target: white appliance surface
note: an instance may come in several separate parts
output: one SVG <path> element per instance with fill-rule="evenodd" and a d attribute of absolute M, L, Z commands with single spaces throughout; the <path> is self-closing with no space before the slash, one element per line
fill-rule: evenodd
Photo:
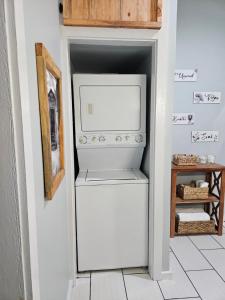
<path fill-rule="evenodd" d="M 76 205 L 77 227 L 78 271 L 110 269 L 133 267 L 148 266 L 148 179 L 138 170 L 113 170 L 115 171 L 93 172 L 83 172 L 78 177 L 76 184 Z M 108 180 L 101 180 L 102 175 L 106 176 Z M 83 183 L 79 185 L 80 184 L 83 178 Z"/>
<path fill-rule="evenodd" d="M 112 180 L 133 180 L 137 179 L 137 176 L 132 171 L 128 170 L 104 170 L 100 172 L 98 171 L 88 171 L 86 179 L 88 181 L 96 181 L 107 180 L 105 181 Z"/>
<path fill-rule="evenodd" d="M 80 86 L 80 95 L 81 117 L 81 125 L 82 131 L 88 132 L 99 131 L 136 131 L 140 130 L 141 124 L 141 91 L 140 86 L 115 86 L 106 86 L 102 85 L 94 86 L 88 85 L 90 86 Z"/>
<path fill-rule="evenodd" d="M 146 141 L 146 76 L 134 74 L 125 75 L 119 74 L 73 74 L 76 143 L 80 172 L 76 180 L 76 208 L 78 267 L 78 271 L 109 269 L 132 267 L 147 266 L 148 262 L 148 180 L 143 173 L 139 170 Z"/>
<path fill-rule="evenodd" d="M 131 170 L 90 170 L 80 171 L 76 180 L 75 184 L 76 186 L 99 185 L 104 185 L 127 184 L 141 184 L 148 183 L 148 178 L 139 170 L 133 169 L 129 169 Z"/>
<path fill-rule="evenodd" d="M 125 169 L 140 168 L 144 148 L 146 144 L 146 75 L 140 74 L 73 74 L 74 96 L 74 107 L 76 140 L 76 145 L 80 170 L 86 170 Z"/>
<path fill-rule="evenodd" d="M 76 135 L 76 144 L 77 148 L 111 147 L 112 145 L 121 147 L 123 146 L 145 147 L 146 117 L 146 75 L 140 74 L 73 74 L 74 96 L 75 123 Z"/>

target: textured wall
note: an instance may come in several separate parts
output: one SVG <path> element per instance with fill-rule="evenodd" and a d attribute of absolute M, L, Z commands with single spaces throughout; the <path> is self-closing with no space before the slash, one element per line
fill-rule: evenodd
<path fill-rule="evenodd" d="M 66 298 L 68 283 L 72 276 L 69 268 L 71 263 L 69 255 L 68 230 L 68 214 L 66 202 L 67 201 L 66 188 L 66 175 L 61 183 L 52 201 L 46 201 L 44 197 L 43 165 L 41 135 L 38 96 L 36 68 L 35 49 L 35 42 L 42 42 L 49 51 L 59 68 L 61 69 L 60 54 L 60 32 L 58 6 L 58 0 L 23 0 L 24 11 L 25 31 L 27 59 L 29 85 L 30 115 L 32 122 L 31 128 L 32 132 L 32 139 L 31 141 L 35 159 L 33 163 L 35 174 L 34 180 L 35 186 L 37 233 L 39 272 L 40 288 L 41 300 L 61 300 Z M 68 150 L 65 146 L 65 156 Z"/>
<path fill-rule="evenodd" d="M 0 201 L 1 205 L 0 214 L 0 299 L 5 300 L 18 300 L 23 298 L 24 294 L 22 264 L 21 250 L 20 227 L 19 218 L 18 197 L 17 182 L 16 163 L 14 143 L 14 137 L 11 96 L 9 82 L 9 72 L 7 52 L 6 35 L 4 8 L 4 2 L 0 1 L 0 56 L 0 131 L 0 143 L 1 147 L 0 166 Z"/>
<path fill-rule="evenodd" d="M 194 112 L 196 117 L 195 125 L 191 126 L 183 126 L 173 125 L 173 152 L 178 153 L 183 153 L 212 154 L 216 155 L 218 162 L 225 164 L 225 91 L 225 56 L 224 52 L 225 46 L 225 36 L 224 32 L 225 24 L 225 0 L 178 0 L 178 7 L 177 44 L 177 54 L 176 67 L 181 69 L 190 68 L 198 68 L 199 72 L 199 78 L 197 82 L 190 83 L 178 82 L 175 85 L 175 91 L 174 112 Z M 222 104 L 193 104 L 193 91 L 222 91 Z M 219 130 L 220 136 L 218 143 L 207 143 L 191 144 L 191 130 Z"/>

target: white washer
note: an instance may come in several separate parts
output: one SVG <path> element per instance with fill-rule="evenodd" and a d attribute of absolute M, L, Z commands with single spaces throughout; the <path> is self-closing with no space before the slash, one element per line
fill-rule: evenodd
<path fill-rule="evenodd" d="M 143 173 L 138 170 L 122 170 L 90 171 L 81 171 L 76 181 L 76 206 L 77 230 L 78 270 L 82 271 L 147 266 L 148 261 L 148 180 Z"/>

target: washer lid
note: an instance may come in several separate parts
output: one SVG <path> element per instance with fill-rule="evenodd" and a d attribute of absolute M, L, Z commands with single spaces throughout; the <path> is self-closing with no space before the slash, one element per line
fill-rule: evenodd
<path fill-rule="evenodd" d="M 106 170 L 102 171 L 90 170 L 80 170 L 80 171 L 77 178 L 75 183 L 76 187 L 83 186 L 94 186 L 105 185 L 132 184 L 148 184 L 148 179 L 140 170 L 136 169 L 124 169 L 122 170 Z"/>
<path fill-rule="evenodd" d="M 87 173 L 86 180 L 87 182 L 94 181 L 100 181 L 119 180 L 137 180 L 137 177 L 133 171 L 134 170 L 105 170 L 101 171 L 88 171 Z"/>

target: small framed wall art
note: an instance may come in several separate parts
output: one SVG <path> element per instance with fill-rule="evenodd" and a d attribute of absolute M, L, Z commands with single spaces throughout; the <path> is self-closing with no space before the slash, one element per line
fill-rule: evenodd
<path fill-rule="evenodd" d="M 40 118 L 41 124 L 42 146 L 43 158 L 44 176 L 45 196 L 47 200 L 51 200 L 53 197 L 65 174 L 64 167 L 64 146 L 63 125 L 62 102 L 62 82 L 61 73 L 47 50 L 42 43 L 36 43 L 35 46 L 36 53 L 37 75 L 38 85 Z"/>

